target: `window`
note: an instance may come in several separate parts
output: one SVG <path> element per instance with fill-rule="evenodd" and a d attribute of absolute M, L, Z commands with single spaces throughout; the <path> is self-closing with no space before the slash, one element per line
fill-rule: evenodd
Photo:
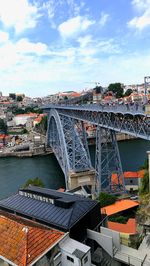
<path fill-rule="evenodd" d="M 84 265 L 87 261 L 88 263 L 88 257 L 87 255 L 84 259 Z"/>
<path fill-rule="evenodd" d="M 70 262 L 74 263 L 74 259 L 68 256 L 67 255 L 67 260 L 72 261 Z"/>
<path fill-rule="evenodd" d="M 133 182 L 133 180 L 130 180 L 131 185 Z"/>

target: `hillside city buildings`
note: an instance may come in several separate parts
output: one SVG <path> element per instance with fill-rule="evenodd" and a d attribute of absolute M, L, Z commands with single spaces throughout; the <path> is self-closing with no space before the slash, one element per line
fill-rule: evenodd
<path fill-rule="evenodd" d="M 144 173 L 142 170 L 135 172 L 124 172 L 125 183 L 128 194 L 127 198 L 118 198 L 115 203 L 109 205 L 102 208 L 99 201 L 91 199 L 92 195 L 89 193 L 88 186 L 81 186 L 71 190 L 62 192 L 50 189 L 31 186 L 26 188 L 22 188 L 15 194 L 4 199 L 0 200 L 0 234 L 1 238 L 0 249 L 0 266 L 9 265 L 16 265 L 20 266 L 31 265 L 41 266 L 44 265 L 59 266 L 57 265 L 68 266 L 72 265 L 79 266 L 100 266 L 104 266 L 108 265 L 117 266 L 125 265 L 146 266 L 150 265 L 150 236 L 149 231 L 150 227 L 150 223 L 137 221 L 135 215 L 140 204 L 137 197 L 129 197 L 139 189 Z M 73 91 L 69 91 L 45 97 L 33 99 L 22 94 L 11 94 L 8 96 L 4 96 L 0 92 L 0 156 L 29 156 L 46 153 L 46 135 L 43 131 L 42 123 L 47 115 L 43 113 L 38 112 L 41 106 L 50 103 L 56 104 L 84 96 L 86 92 L 78 93 Z M 124 86 L 124 92 L 131 88 L 133 92 L 128 96 L 117 100 L 114 94 L 102 94 L 92 90 L 92 99 L 88 103 L 112 105 L 119 104 L 133 104 L 137 102 L 143 104 L 146 96 L 149 102 L 150 96 L 148 86 L 146 95 L 144 84 L 136 85 Z M 87 123 L 84 123 L 86 133 L 89 138 L 95 137 L 95 127 Z M 113 221 L 117 216 L 122 217 L 130 218 L 124 223 Z M 117 177 L 112 172 L 112 184 L 117 182 Z"/>

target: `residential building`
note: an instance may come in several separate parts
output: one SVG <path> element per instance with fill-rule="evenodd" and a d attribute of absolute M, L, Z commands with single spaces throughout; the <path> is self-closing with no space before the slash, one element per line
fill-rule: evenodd
<path fill-rule="evenodd" d="M 16 126 L 21 125 L 25 125 L 29 119 L 30 120 L 33 121 L 37 116 L 37 114 L 35 113 L 30 113 L 28 114 L 19 114 L 14 117 L 13 120 Z"/>
<path fill-rule="evenodd" d="M 57 252 L 61 249 L 57 245 L 60 240 L 64 238 L 65 234 L 57 230 L 43 226 L 33 222 L 25 220 L 25 219 L 11 215 L 12 216 L 8 216 L 5 212 L 3 215 L 0 215 L 0 233 L 1 237 L 0 246 L 0 265 L 7 265 L 16 265 L 20 266 L 35 265 L 42 265 L 43 260 L 47 266 L 50 265 L 49 262 L 52 261 Z"/>
<path fill-rule="evenodd" d="M 70 237 L 74 239 L 79 241 L 83 241 L 86 237 L 86 228 L 93 229 L 101 222 L 100 206 L 99 202 L 93 200 L 69 193 L 65 192 L 64 193 L 57 191 L 49 189 L 39 188 L 34 186 L 30 186 L 25 189 L 20 189 L 18 193 L 5 199 L 0 201 L 0 209 L 4 209 L 13 213 L 27 217 L 32 220 L 34 217 L 34 220 L 48 225 L 64 232 L 69 232 Z"/>
<path fill-rule="evenodd" d="M 11 265 L 19 265 L 52 266 L 57 265 L 68 266 L 72 265 L 79 266 L 101 265 L 120 266 L 123 264 L 137 266 L 141 265 L 146 266 L 150 265 L 150 249 L 147 244 L 150 238 L 146 238 L 138 250 L 121 244 L 121 240 L 120 233 L 116 231 L 102 226 L 103 222 L 100 213 L 100 206 L 98 202 L 81 196 L 72 194 L 68 192 L 62 192 L 31 186 L 25 189 L 20 189 L 18 193 L 0 201 L 0 212 L 8 219 L 11 225 L 10 219 L 18 223 L 13 228 L 11 233 L 11 226 L 7 222 L 4 230 L 2 221 L 0 225 L 1 241 L 4 241 L 2 247 L 0 245 L 0 256 L 2 265 Z M 126 200 L 124 204 L 122 200 L 112 211 L 112 207 L 104 211 L 110 215 L 119 211 L 136 207 L 139 205 L 135 202 Z M 12 257 L 10 261 L 9 255 L 13 254 L 13 259 L 18 259 L 18 252 L 14 252 L 14 247 L 13 245 L 13 253 L 10 246 L 9 252 L 5 240 L 11 238 L 10 243 L 15 243 L 17 248 L 22 254 L 21 263 L 12 262 Z M 23 260 L 24 251 L 23 247 L 25 243 L 29 245 L 29 249 L 26 249 L 26 257 L 25 264 L 21 264 Z M 41 253 L 31 252 L 36 250 L 37 243 L 41 248 L 36 251 Z M 36 245 L 31 245 L 32 241 L 36 241 Z M 45 246 L 50 245 L 45 252 Z M 22 243 L 21 246 L 17 247 L 18 243 Z M 50 231 L 51 233 L 50 239 L 48 238 Z M 29 257 L 27 252 L 30 250 Z M 55 242 L 53 236 L 56 236 Z M 47 241 L 45 242 L 45 234 Z M 53 240 L 49 243 L 49 239 Z M 35 259 L 35 253 L 37 257 Z M 28 238 L 28 243 L 26 242 Z"/>

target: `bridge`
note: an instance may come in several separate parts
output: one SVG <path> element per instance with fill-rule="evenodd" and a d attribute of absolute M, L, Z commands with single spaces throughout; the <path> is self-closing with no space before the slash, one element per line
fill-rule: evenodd
<path fill-rule="evenodd" d="M 107 191 L 111 193 L 121 193 L 125 191 L 125 187 L 123 174 L 119 152 L 116 137 L 116 132 L 125 133 L 143 139 L 150 140 L 150 116 L 145 114 L 145 106 L 137 104 L 109 105 L 96 104 L 72 105 L 60 104 L 62 105 L 51 105 L 43 107 L 44 111 L 49 114 L 47 136 L 47 145 L 51 146 L 60 165 L 64 173 L 66 186 L 66 189 L 70 189 L 80 185 L 88 185 L 91 189 L 92 192 L 97 194 L 101 191 Z M 86 133 L 84 125 L 84 122 L 89 122 L 97 126 L 96 136 L 95 170 L 92 166 L 89 153 Z M 116 177 L 112 180 L 112 174 Z"/>

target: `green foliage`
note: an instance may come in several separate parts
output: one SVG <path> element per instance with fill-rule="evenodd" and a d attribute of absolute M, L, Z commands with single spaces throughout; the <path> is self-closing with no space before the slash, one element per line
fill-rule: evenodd
<path fill-rule="evenodd" d="M 98 199 L 100 202 L 101 207 L 106 207 L 104 206 L 110 205 L 116 202 L 117 197 L 114 195 L 108 194 L 104 192 L 101 192 L 99 195 Z"/>
<path fill-rule="evenodd" d="M 1 120 L 0 118 L 0 133 L 6 134 L 7 132 L 7 126 L 2 118 Z"/>
<path fill-rule="evenodd" d="M 31 107 L 29 106 L 25 108 L 24 109 L 16 107 L 14 107 L 12 111 L 14 115 L 22 114 L 31 113 L 35 113 L 39 114 L 43 113 L 43 110 L 35 107 Z"/>
<path fill-rule="evenodd" d="M 16 98 L 16 94 L 14 93 L 9 93 L 9 97 L 13 99 L 14 101 Z"/>
<path fill-rule="evenodd" d="M 149 193 L 149 174 L 147 170 L 145 170 L 145 172 L 144 176 L 141 180 L 141 185 L 140 192 L 141 196 L 142 194 L 146 194 Z"/>
<path fill-rule="evenodd" d="M 126 217 L 121 215 L 119 216 L 109 217 L 109 221 L 115 222 L 123 224 L 126 224 L 128 220 L 128 217 Z"/>
<path fill-rule="evenodd" d="M 149 162 L 147 158 L 144 162 L 143 166 L 140 167 L 140 169 L 144 169 L 148 170 L 149 168 Z"/>
<path fill-rule="evenodd" d="M 102 93 L 103 89 L 101 86 L 97 86 L 92 90 L 95 90 L 96 94 Z"/>
<path fill-rule="evenodd" d="M 39 124 L 37 124 L 35 128 L 36 128 L 36 131 L 42 134 L 46 134 L 47 128 L 47 116 L 44 116 Z"/>
<path fill-rule="evenodd" d="M 24 188 L 28 187 L 30 185 L 41 187 L 44 187 L 44 183 L 43 182 L 40 178 L 37 177 L 33 179 L 28 179 L 24 186 L 22 187 Z"/>
<path fill-rule="evenodd" d="M 128 96 L 134 91 L 132 89 L 127 89 L 127 90 L 124 95 L 124 96 Z"/>
<path fill-rule="evenodd" d="M 113 84 L 109 84 L 108 89 L 108 91 L 111 91 L 115 94 L 116 98 L 120 98 L 123 97 L 123 88 L 121 83 L 111 83 Z"/>
<path fill-rule="evenodd" d="M 64 100 L 68 100 L 68 97 L 66 96 L 64 96 Z"/>
<path fill-rule="evenodd" d="M 15 99 L 19 102 L 21 102 L 23 100 L 22 96 L 17 96 L 17 99 Z"/>
<path fill-rule="evenodd" d="M 149 167 L 149 163 L 148 159 L 146 159 L 143 165 L 143 166 L 140 167 L 140 169 L 144 169 L 145 171 L 144 178 L 141 179 L 141 184 L 140 191 L 139 191 L 141 196 L 142 195 L 149 193 L 149 170 L 148 172 Z"/>
<path fill-rule="evenodd" d="M 22 131 L 22 134 L 27 134 L 28 132 L 28 131 L 25 127 Z"/>

